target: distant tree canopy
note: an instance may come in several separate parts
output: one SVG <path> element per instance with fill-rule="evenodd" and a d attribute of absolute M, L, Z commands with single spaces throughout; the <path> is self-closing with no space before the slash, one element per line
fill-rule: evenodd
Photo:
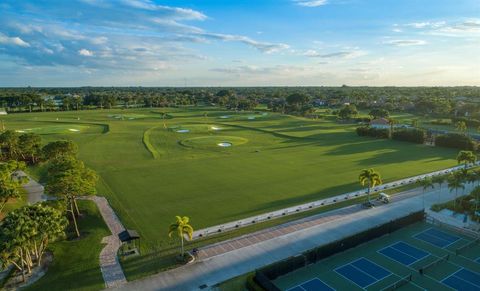
<path fill-rule="evenodd" d="M 360 109 L 370 111 L 374 117 L 385 117 L 386 112 L 407 112 L 439 118 L 465 118 L 469 120 L 480 120 L 480 105 L 477 101 L 480 96 L 480 87 L 358 87 L 343 86 L 339 87 L 239 87 L 217 88 L 213 87 L 183 88 L 137 87 L 89 87 L 67 88 L 0 88 L 0 106 L 11 112 L 51 111 L 56 110 L 76 110 L 100 108 L 161 107 L 172 107 L 190 105 L 213 104 L 233 110 L 250 110 L 254 104 L 264 104 L 274 111 L 292 114 L 303 114 L 311 110 L 305 105 L 320 106 L 326 106 L 339 109 L 345 103 L 354 104 Z"/>
<path fill-rule="evenodd" d="M 358 115 L 358 111 L 355 105 L 351 104 L 349 105 L 345 105 L 340 111 L 339 109 L 338 116 L 342 119 L 350 119 Z"/>

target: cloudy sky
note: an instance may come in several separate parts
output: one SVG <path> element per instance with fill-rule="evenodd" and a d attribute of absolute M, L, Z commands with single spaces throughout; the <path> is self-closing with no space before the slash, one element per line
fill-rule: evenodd
<path fill-rule="evenodd" d="M 0 0 L 0 86 L 197 86 L 268 86 L 287 85 L 291 86 L 334 85 L 412 86 L 421 85 L 480 85 L 480 0 L 200 0 L 178 1 L 142 0 L 57 0 Z"/>

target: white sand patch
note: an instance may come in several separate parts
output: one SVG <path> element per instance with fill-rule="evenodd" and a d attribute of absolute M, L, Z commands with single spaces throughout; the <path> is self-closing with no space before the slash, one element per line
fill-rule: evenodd
<path fill-rule="evenodd" d="M 211 129 L 214 130 L 220 130 L 223 128 L 212 126 Z"/>
<path fill-rule="evenodd" d="M 78 132 L 81 130 L 75 129 L 68 129 L 69 131 L 74 132 Z"/>
<path fill-rule="evenodd" d="M 255 120 L 255 117 L 254 116 L 250 116 L 249 115 L 248 120 Z"/>
<path fill-rule="evenodd" d="M 191 131 L 187 129 L 181 129 L 176 131 L 178 133 L 187 133 Z"/>
<path fill-rule="evenodd" d="M 229 115 L 225 115 L 223 116 L 218 117 L 222 119 L 227 119 L 231 117 Z"/>
<path fill-rule="evenodd" d="M 230 147 L 233 145 L 229 142 L 223 142 L 216 144 L 221 147 Z"/>
<path fill-rule="evenodd" d="M 25 130 L 15 130 L 15 132 L 20 133 L 25 133 Z"/>

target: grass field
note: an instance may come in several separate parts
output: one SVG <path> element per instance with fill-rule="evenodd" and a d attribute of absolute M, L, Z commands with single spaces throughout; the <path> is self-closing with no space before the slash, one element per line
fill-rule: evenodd
<path fill-rule="evenodd" d="M 126 226 L 140 231 L 144 245 L 171 245 L 165 231 L 176 215 L 190 215 L 192 225 L 197 229 L 301 203 L 339 194 L 359 188 L 357 180 L 359 170 L 372 166 L 381 172 L 385 182 L 455 165 L 456 151 L 407 143 L 358 137 L 354 131 L 355 125 L 337 123 L 328 118 L 312 120 L 270 113 L 234 113 L 206 107 L 191 108 L 157 109 L 103 110 L 53 113 L 14 114 L 3 117 L 7 128 L 17 130 L 36 129 L 46 140 L 71 139 L 78 143 L 80 148 L 80 158 L 100 174 L 99 194 L 107 196 Z M 222 147 L 217 145 L 224 142 L 232 143 L 230 147 Z M 168 113 L 168 119 L 162 119 L 164 111 Z"/>
<path fill-rule="evenodd" d="M 452 290 L 448 284 L 455 286 L 462 286 L 461 290 L 474 290 L 479 287 L 471 283 L 480 284 L 480 245 L 476 243 L 472 244 L 473 239 L 456 232 L 436 227 L 422 222 L 413 225 L 328 258 L 278 278 L 273 282 L 282 290 L 300 291 L 309 290 L 381 290 L 412 274 L 412 280 L 397 289 L 400 290 Z M 421 275 L 418 270 L 448 255 L 448 260 L 433 265 Z M 455 251 L 464 246 L 470 246 L 460 251 L 457 256 Z M 330 289 L 326 287 L 322 289 L 318 288 L 319 284 L 326 284 Z M 433 237 L 425 233 L 434 233 Z"/>

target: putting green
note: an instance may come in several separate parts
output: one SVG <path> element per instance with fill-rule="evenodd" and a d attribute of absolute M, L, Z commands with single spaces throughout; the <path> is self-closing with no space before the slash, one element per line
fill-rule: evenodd
<path fill-rule="evenodd" d="M 15 131 L 19 133 L 34 133 L 42 135 L 55 134 L 70 134 L 81 133 L 87 131 L 90 127 L 89 125 L 69 124 L 60 124 L 58 125 L 48 125 L 41 127 L 28 128 L 24 128 L 16 129 Z"/>
<path fill-rule="evenodd" d="M 224 148 L 226 144 L 231 144 L 231 146 L 238 146 L 247 143 L 248 139 L 240 137 L 232 136 L 216 135 L 214 136 L 204 136 L 185 139 L 180 142 L 181 145 L 193 148 Z"/>

